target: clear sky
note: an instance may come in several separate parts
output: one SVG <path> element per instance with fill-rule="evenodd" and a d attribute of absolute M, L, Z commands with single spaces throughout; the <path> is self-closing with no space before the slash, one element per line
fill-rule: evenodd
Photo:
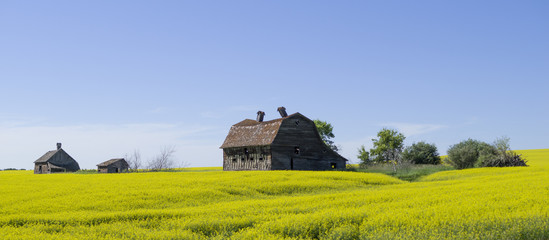
<path fill-rule="evenodd" d="M 145 162 L 166 146 L 176 146 L 175 162 L 189 162 L 193 166 L 222 166 L 222 152 L 219 148 L 232 125 L 246 118 L 255 119 L 257 110 L 266 111 L 266 120 L 280 117 L 275 108 L 284 105 L 289 113 L 299 112 L 310 118 L 328 121 L 334 126 L 335 142 L 341 146 L 341 155 L 356 163 L 357 148 L 363 144 L 369 149 L 373 137 L 383 127 L 397 129 L 407 136 L 406 145 L 422 140 L 436 144 L 443 155 L 451 144 L 470 138 L 490 142 L 501 136 L 510 137 L 513 149 L 549 148 L 549 13 L 549 1 L 199 1 L 99 1 L 0 1 L 0 168 L 32 168 L 34 161 L 47 151 L 54 149 L 57 142 L 86 169 L 95 168 L 96 164 L 140 149 Z"/>

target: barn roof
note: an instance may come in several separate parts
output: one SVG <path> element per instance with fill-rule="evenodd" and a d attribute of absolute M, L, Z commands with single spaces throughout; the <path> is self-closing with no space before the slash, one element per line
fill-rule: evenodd
<path fill-rule="evenodd" d="M 60 150 L 51 150 L 53 151 L 49 151 L 42 156 L 40 158 L 33 162 L 36 163 L 41 163 L 46 162 Z"/>
<path fill-rule="evenodd" d="M 99 167 L 106 167 L 114 163 L 120 161 L 124 161 L 125 163 L 125 159 L 123 158 L 114 158 L 116 159 L 111 159 L 107 161 L 103 162 L 99 164 L 96 165 Z"/>
<path fill-rule="evenodd" d="M 270 145 L 274 140 L 277 134 L 283 120 L 292 116 L 299 114 L 300 113 L 295 113 L 286 117 L 276 119 L 268 121 L 260 122 L 250 119 L 246 119 L 232 126 L 224 142 L 220 148 L 225 148 L 247 146 L 261 146 Z"/>

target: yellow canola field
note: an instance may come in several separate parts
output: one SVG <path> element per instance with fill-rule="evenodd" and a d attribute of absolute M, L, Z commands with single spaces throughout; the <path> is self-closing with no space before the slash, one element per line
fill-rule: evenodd
<path fill-rule="evenodd" d="M 425 177 L 417 182 L 409 183 L 381 174 L 351 172 L 267 171 L 227 172 L 218 171 L 137 173 L 123 174 L 63 174 L 35 175 L 28 171 L 4 171 L 0 173 L 0 239 L 549 239 L 549 149 L 520 151 L 529 159 L 530 167 L 472 169 L 441 172 Z"/>

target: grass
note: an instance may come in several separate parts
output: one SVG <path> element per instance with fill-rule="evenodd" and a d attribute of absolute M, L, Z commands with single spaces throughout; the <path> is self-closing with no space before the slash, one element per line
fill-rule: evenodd
<path fill-rule="evenodd" d="M 378 173 L 335 171 L 257 171 L 225 172 L 210 168 L 175 172 L 143 172 L 128 174 L 61 174 L 35 175 L 30 171 L 0 171 L 0 239 L 549 239 L 549 149 L 520 151 L 528 158 L 531 167 L 487 168 L 442 171 L 418 178 L 411 182 Z M 419 167 L 407 173 L 430 171 Z"/>
<path fill-rule="evenodd" d="M 369 173 L 380 173 L 395 177 L 401 180 L 413 182 L 418 180 L 423 177 L 437 172 L 444 171 L 454 170 L 453 166 L 446 165 L 414 164 L 407 165 L 400 168 L 395 172 L 390 164 L 377 164 L 364 169 L 356 168 L 351 168 L 355 171 Z"/>

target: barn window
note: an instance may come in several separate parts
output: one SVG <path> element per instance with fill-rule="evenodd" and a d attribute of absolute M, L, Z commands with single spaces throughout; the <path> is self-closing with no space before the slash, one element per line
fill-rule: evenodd
<path fill-rule="evenodd" d="M 335 165 L 337 164 L 332 162 L 331 164 L 331 168 L 334 169 L 336 169 L 337 166 Z"/>
<path fill-rule="evenodd" d="M 298 120 L 296 120 L 295 123 L 296 126 L 299 126 L 300 121 Z"/>
<path fill-rule="evenodd" d="M 296 146 L 294 149 L 294 153 L 298 155 L 300 154 L 300 150 L 299 146 Z"/>
<path fill-rule="evenodd" d="M 238 160 L 235 158 L 233 158 L 232 161 L 235 162 Z"/>
<path fill-rule="evenodd" d="M 259 160 L 262 161 L 263 159 L 263 157 L 260 157 Z"/>
<path fill-rule="evenodd" d="M 249 152 L 247 148 L 244 148 L 244 152 L 247 156 L 249 153 Z"/>
<path fill-rule="evenodd" d="M 255 159 L 252 157 L 249 159 L 252 161 Z"/>
<path fill-rule="evenodd" d="M 241 161 L 244 161 L 245 159 L 246 158 L 241 158 Z"/>

